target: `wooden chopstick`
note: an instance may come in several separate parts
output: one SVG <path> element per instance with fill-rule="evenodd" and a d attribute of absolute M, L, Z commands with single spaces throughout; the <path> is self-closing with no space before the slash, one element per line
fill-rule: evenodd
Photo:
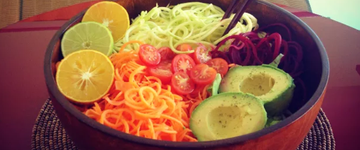
<path fill-rule="evenodd" d="M 249 5 L 252 0 L 245 0 L 245 2 L 244 3 L 240 3 L 240 0 L 233 0 L 230 5 L 223 17 L 222 19 L 225 19 L 231 16 L 231 15 L 238 6 L 239 10 L 236 13 L 234 17 L 231 21 L 229 25 L 226 29 L 223 35 L 226 35 L 231 29 L 235 27 L 242 15 L 244 14 L 245 10 Z"/>
<path fill-rule="evenodd" d="M 230 17 L 233 12 L 235 9 L 234 9 L 237 4 L 238 6 L 237 2 L 238 4 L 239 0 L 233 0 L 226 11 L 222 19 L 222 20 Z"/>

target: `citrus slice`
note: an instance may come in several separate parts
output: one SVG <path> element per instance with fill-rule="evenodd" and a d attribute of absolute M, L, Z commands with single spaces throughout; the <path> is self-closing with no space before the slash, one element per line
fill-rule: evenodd
<path fill-rule="evenodd" d="M 127 11 L 124 7 L 119 4 L 115 2 L 109 1 L 101 1 L 91 6 L 85 13 L 83 17 L 82 22 L 91 21 L 93 21 L 101 23 L 106 26 L 111 30 L 113 38 L 115 42 L 122 38 L 125 34 L 126 30 L 128 29 L 130 25 L 129 16 Z"/>
<path fill-rule="evenodd" d="M 114 69 L 113 65 L 108 57 L 102 53 L 94 50 L 81 50 L 70 54 L 61 61 L 58 68 L 56 75 L 56 81 L 59 89 L 62 94 L 69 99 L 75 102 L 80 103 L 89 103 L 94 102 L 102 98 L 109 90 L 112 85 L 114 78 Z"/>
<path fill-rule="evenodd" d="M 76 51 L 86 49 L 96 50 L 106 55 L 110 55 L 113 49 L 114 44 L 112 36 L 110 31 L 108 28 L 101 24 L 96 22 L 83 22 L 75 25 L 67 30 L 64 35 L 61 42 L 61 47 L 63 56 L 65 57 L 70 54 Z"/>

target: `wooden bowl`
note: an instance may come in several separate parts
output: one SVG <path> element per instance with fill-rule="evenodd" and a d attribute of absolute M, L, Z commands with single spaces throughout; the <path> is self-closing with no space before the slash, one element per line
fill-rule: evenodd
<path fill-rule="evenodd" d="M 272 23 L 282 23 L 289 27 L 293 35 L 294 40 L 298 42 L 302 45 L 304 52 L 304 59 L 305 71 L 301 77 L 305 83 L 307 95 L 306 101 L 293 101 L 289 106 L 295 113 L 281 122 L 275 125 L 247 135 L 221 140 L 206 142 L 173 142 L 147 139 L 135 136 L 118 131 L 103 125 L 89 118 L 83 114 L 59 92 L 54 78 L 55 72 L 55 63 L 63 58 L 61 54 L 60 40 L 65 31 L 71 26 L 80 21 L 85 11 L 81 12 L 66 23 L 62 27 L 54 36 L 51 41 L 46 52 L 44 64 L 44 70 L 47 87 L 57 114 L 60 120 L 70 137 L 79 148 L 84 150 L 97 149 L 101 150 L 122 149 L 136 150 L 137 149 L 159 150 L 168 149 L 207 149 L 220 150 L 241 149 L 248 150 L 263 149 L 286 150 L 296 149 L 305 137 L 310 129 L 318 113 L 324 98 L 325 91 L 329 76 L 329 61 L 324 47 L 315 33 L 301 20 L 289 12 L 279 7 L 269 3 L 260 1 L 253 1 L 246 11 L 254 15 L 258 20 L 259 25 L 262 26 Z M 156 5 L 156 1 L 161 6 L 166 6 L 170 1 L 170 4 L 177 4 L 181 2 L 187 2 L 191 0 L 123 0 L 119 2 L 128 10 L 131 19 L 135 17 L 143 10 L 149 10 Z M 232 0 L 199 0 L 202 2 L 212 3 L 220 7 L 225 10 Z"/>

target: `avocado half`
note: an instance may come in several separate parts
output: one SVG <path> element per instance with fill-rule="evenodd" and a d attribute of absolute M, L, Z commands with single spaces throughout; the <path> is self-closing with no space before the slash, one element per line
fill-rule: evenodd
<path fill-rule="evenodd" d="M 237 66 L 230 69 L 223 79 L 220 85 L 219 93 L 230 92 L 239 92 L 251 94 L 255 96 L 264 102 L 264 106 L 269 116 L 274 116 L 282 114 L 284 110 L 288 107 L 292 99 L 295 86 L 293 82 L 293 78 L 287 73 L 280 69 L 270 65 L 262 65 L 258 66 Z"/>
<path fill-rule="evenodd" d="M 230 92 L 226 93 L 221 93 L 210 97 L 206 99 L 198 105 L 192 113 L 190 119 L 190 128 L 199 141 L 207 141 L 223 139 L 239 136 L 255 132 L 264 128 L 266 124 L 267 120 L 267 113 L 264 107 L 263 102 L 254 96 L 250 94 L 240 93 L 239 92 L 233 93 Z"/>

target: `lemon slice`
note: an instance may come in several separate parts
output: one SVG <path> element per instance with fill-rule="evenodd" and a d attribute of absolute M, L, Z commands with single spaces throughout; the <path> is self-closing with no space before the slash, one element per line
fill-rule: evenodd
<path fill-rule="evenodd" d="M 61 48 L 63 56 L 65 57 L 70 54 L 76 51 L 81 50 L 87 49 L 96 50 L 106 55 L 110 55 L 113 49 L 114 44 L 112 36 L 110 30 L 105 26 L 99 23 L 95 22 L 83 22 L 75 25 L 67 30 L 64 35 L 61 42 Z"/>
<path fill-rule="evenodd" d="M 109 90 L 112 85 L 114 78 L 114 69 L 113 65 L 108 57 L 102 53 L 95 50 L 81 50 L 72 53 L 66 57 L 60 62 L 56 75 L 56 81 L 59 89 L 62 94 L 69 99 L 75 102 L 80 103 L 89 103 L 94 102 L 102 98 Z"/>
<path fill-rule="evenodd" d="M 93 21 L 101 23 L 106 26 L 111 30 L 113 38 L 115 42 L 122 38 L 125 34 L 130 25 L 129 16 L 127 11 L 124 7 L 119 4 L 115 2 L 109 1 L 101 1 L 91 6 L 85 13 L 83 17 L 82 22 Z"/>

